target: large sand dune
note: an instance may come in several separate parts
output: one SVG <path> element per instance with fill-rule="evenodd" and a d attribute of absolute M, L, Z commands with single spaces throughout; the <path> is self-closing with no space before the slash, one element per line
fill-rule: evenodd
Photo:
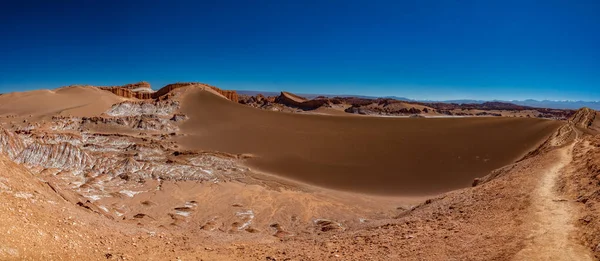
<path fill-rule="evenodd" d="M 33 116 L 47 116 L 61 114 L 61 115 L 82 116 L 92 116 L 99 115 L 107 110 L 114 104 L 123 101 L 124 99 L 111 93 L 92 87 L 72 86 L 70 87 L 65 87 L 54 90 L 40 90 L 25 92 L 17 92 L 0 95 L 0 115 Z"/>
<path fill-rule="evenodd" d="M 554 121 L 522 118 L 446 118 L 432 119 L 355 117 L 291 114 L 259 110 L 231 102 L 208 92 L 190 89 L 183 99 L 182 110 L 191 118 L 182 125 L 182 131 L 188 135 L 178 139 L 181 145 L 188 148 L 217 150 L 235 153 L 250 153 L 257 156 L 249 160 L 250 165 L 263 171 L 316 185 L 330 188 L 381 194 L 410 195 L 434 194 L 470 185 L 473 179 L 487 174 L 491 170 L 513 162 L 542 141 L 562 123 Z"/>

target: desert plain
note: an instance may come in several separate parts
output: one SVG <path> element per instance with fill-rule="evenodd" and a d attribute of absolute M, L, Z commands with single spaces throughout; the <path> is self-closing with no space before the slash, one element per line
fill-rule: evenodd
<path fill-rule="evenodd" d="M 243 95 L 203 83 L 175 83 L 154 91 L 147 82 L 117 86 L 76 85 L 47 90 L 0 94 L 0 260 L 570 260 L 594 260 L 600 258 L 600 115 L 587 107 L 576 111 L 526 107 L 499 103 L 475 105 L 413 103 L 386 99 L 371 100 L 348 97 L 319 97 L 311 99 L 285 92 L 275 97 Z"/>

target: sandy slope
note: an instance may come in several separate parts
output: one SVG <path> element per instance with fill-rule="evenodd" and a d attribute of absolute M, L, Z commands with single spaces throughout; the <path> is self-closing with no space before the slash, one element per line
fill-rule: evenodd
<path fill-rule="evenodd" d="M 572 164 L 572 148 L 581 142 L 577 140 L 541 153 L 518 163 L 506 166 L 497 178 L 477 187 L 459 190 L 448 193 L 418 207 L 395 220 L 387 220 L 382 223 L 376 221 L 368 228 L 327 237 L 315 237 L 299 238 L 293 241 L 273 246 L 256 246 L 249 250 L 242 250 L 238 255 L 260 249 L 269 253 L 288 253 L 284 255 L 274 254 L 274 258 L 333 260 L 537 260 L 593 260 L 590 249 L 582 246 L 575 234 L 575 218 L 579 217 L 582 206 L 573 201 L 564 201 L 555 186 L 558 176 L 564 176 L 564 169 Z M 314 245 L 320 246 L 318 251 L 312 250 Z"/>
<path fill-rule="evenodd" d="M 600 261 L 600 136 L 600 132 L 596 132 L 595 134 L 582 137 L 582 141 L 576 144 L 572 153 L 573 157 L 573 161 L 569 168 L 559 179 L 559 189 L 565 199 L 575 202 L 577 206 L 575 211 L 571 213 L 575 222 L 577 229 L 576 238 L 580 240 L 588 249 L 593 251 L 596 259 Z"/>
<path fill-rule="evenodd" d="M 208 232 L 201 230 L 193 214 L 186 223 L 192 225 L 181 230 L 176 227 L 153 228 L 136 222 L 122 222 L 111 220 L 66 201 L 22 167 L 8 161 L 4 156 L 0 156 L 0 193 L 3 199 L 0 203 L 0 247 L 0 260 L 32 260 L 47 259 L 62 260 L 192 260 L 201 259 L 210 260 L 294 260 L 509 260 L 520 256 L 523 249 L 533 249 L 533 254 L 559 253 L 550 259 L 561 257 L 562 251 L 548 250 L 548 243 L 576 244 L 564 240 L 570 233 L 561 227 L 569 225 L 567 219 L 554 220 L 543 215 L 555 213 L 556 209 L 547 209 L 553 197 L 550 184 L 563 164 L 568 164 L 568 147 L 544 153 L 507 167 L 505 174 L 480 186 L 453 191 L 401 213 L 397 217 L 370 220 L 361 227 L 350 227 L 344 231 L 316 232 L 309 230 L 284 240 L 262 233 L 247 234 Z M 319 204 L 311 194 L 294 193 L 293 201 L 280 202 L 272 201 L 276 191 L 265 192 L 258 187 L 227 183 L 222 187 L 205 183 L 201 198 L 210 198 L 200 204 L 223 203 L 241 203 L 244 207 L 258 207 L 256 215 L 283 215 L 301 205 Z M 529 231 L 536 231 L 538 219 L 542 222 L 541 228 L 546 229 L 548 225 L 556 225 L 547 233 L 534 233 L 533 241 Z M 183 190 L 178 193 L 170 193 L 167 197 L 190 197 Z M 527 255 L 528 260 L 544 260 L 542 255 Z M 182 188 L 193 184 L 175 182 L 171 185 Z M 331 205 L 325 206 L 343 213 L 344 209 Z M 227 208 L 218 204 L 214 208 Z M 568 202 L 554 202 L 561 205 Z"/>
<path fill-rule="evenodd" d="M 560 122 L 536 119 L 504 118 L 416 119 L 400 118 L 354 117 L 290 114 L 258 110 L 219 98 L 209 93 L 190 89 L 183 99 L 182 111 L 191 118 L 180 127 L 188 135 L 178 140 L 181 146 L 189 148 L 215 150 L 237 153 L 250 153 L 256 156 L 247 163 L 263 171 L 330 188 L 384 194 L 422 195 L 442 192 L 471 185 L 473 178 L 485 175 L 491 170 L 513 162 L 540 142 L 559 126 Z"/>
<path fill-rule="evenodd" d="M 19 92 L 0 95 L 0 116 L 10 115 L 23 116 L 27 116 L 31 115 L 35 117 L 40 116 L 62 115 L 81 116 L 94 116 L 99 115 L 107 110 L 114 104 L 123 101 L 124 99 L 106 91 L 100 90 L 94 87 L 83 87 L 76 86 L 72 87 L 65 87 L 54 90 L 39 90 L 27 92 Z"/>

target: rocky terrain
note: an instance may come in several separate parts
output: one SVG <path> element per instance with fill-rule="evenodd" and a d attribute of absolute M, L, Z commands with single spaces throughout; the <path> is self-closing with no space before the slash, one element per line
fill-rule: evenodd
<path fill-rule="evenodd" d="M 97 89 L 108 94 L 107 103 L 80 106 L 86 110 L 61 109 L 49 114 L 33 111 L 4 113 L 0 123 L 0 223 L 0 260 L 7 260 L 407 260 L 585 260 L 600 259 L 600 138 L 597 112 L 587 109 L 571 112 L 535 110 L 553 116 L 548 118 L 572 116 L 535 148 L 520 159 L 477 179 L 473 186 L 435 195 L 386 197 L 327 189 L 263 173 L 248 167 L 247 160 L 257 156 L 248 154 L 186 148 L 180 140 L 190 134 L 182 130 L 195 117 L 183 105 L 199 90 L 224 100 L 238 102 L 236 93 L 197 83 L 168 85 L 156 92 L 150 91 L 147 82 L 116 87 L 69 88 L 43 97 L 58 97 L 94 93 Z M 430 105 L 377 101 L 354 107 L 352 98 L 307 100 L 283 92 L 281 97 L 239 97 L 239 103 L 270 110 L 313 111 L 324 107 L 335 110 L 387 108 L 382 115 L 411 114 L 436 115 L 436 110 L 463 110 Z M 485 108 L 464 108 L 470 112 L 476 110 L 509 111 L 508 105 L 487 104 Z M 228 112 L 221 112 L 215 118 L 228 119 Z"/>
<path fill-rule="evenodd" d="M 223 90 L 213 86 L 207 84 L 196 82 L 176 83 L 167 85 L 163 87 L 157 91 L 153 91 L 149 83 L 145 82 L 138 82 L 140 83 L 128 84 L 121 86 L 95 86 L 98 88 L 104 90 L 109 91 L 119 96 L 127 98 L 146 99 L 156 99 L 162 97 L 166 95 L 172 91 L 178 88 L 194 86 L 199 86 L 203 87 L 210 88 L 215 91 L 226 97 L 226 98 L 235 102 L 238 102 L 238 94 L 234 91 Z"/>
<path fill-rule="evenodd" d="M 573 110 L 567 110 L 527 107 L 504 102 L 490 102 L 467 104 L 443 103 L 428 103 L 403 101 L 387 98 L 374 99 L 353 97 L 330 97 L 319 96 L 313 99 L 309 99 L 287 92 L 283 92 L 278 96 L 265 97 L 261 93 L 253 96 L 247 95 L 243 95 L 239 98 L 239 102 L 253 107 L 269 110 L 292 112 L 314 112 L 323 113 L 318 111 L 319 108 L 333 108 L 350 114 L 386 116 L 418 116 L 431 117 L 454 116 L 484 116 L 488 117 L 492 116 L 544 118 L 565 120 L 575 113 Z"/>

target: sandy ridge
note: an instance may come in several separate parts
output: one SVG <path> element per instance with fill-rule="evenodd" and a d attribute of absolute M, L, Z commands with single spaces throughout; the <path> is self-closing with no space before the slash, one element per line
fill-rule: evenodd
<path fill-rule="evenodd" d="M 519 252 L 515 256 L 514 260 L 593 260 L 592 256 L 586 248 L 577 242 L 572 236 L 575 229 L 574 225 L 576 209 L 573 202 L 562 199 L 556 189 L 558 179 L 565 169 L 573 160 L 573 150 L 576 144 L 582 141 L 578 137 L 569 145 L 559 149 L 560 158 L 553 165 L 549 166 L 542 177 L 536 190 L 532 193 L 533 201 L 532 207 L 533 215 L 531 225 L 532 229 L 528 238 L 530 240 L 526 246 Z M 573 126 L 569 126 L 572 131 L 576 131 Z"/>

